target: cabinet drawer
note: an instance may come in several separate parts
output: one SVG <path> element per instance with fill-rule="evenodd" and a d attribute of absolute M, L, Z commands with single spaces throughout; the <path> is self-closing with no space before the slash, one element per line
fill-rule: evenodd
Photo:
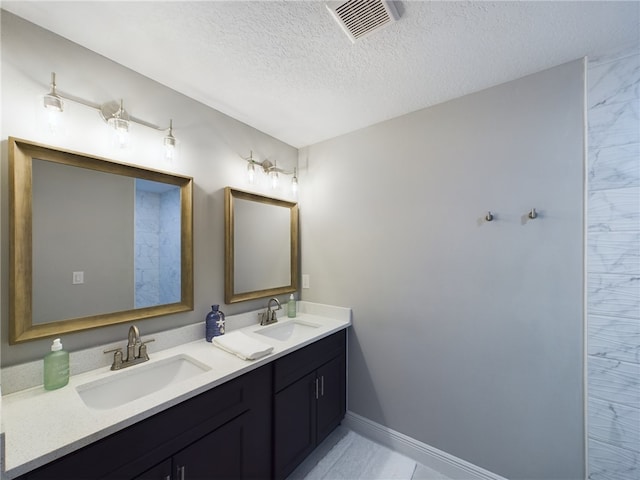
<path fill-rule="evenodd" d="M 344 353 L 346 349 L 346 330 L 342 330 L 334 334 L 296 351 L 274 362 L 274 386 L 275 392 L 279 391 L 291 384 L 332 359 Z"/>

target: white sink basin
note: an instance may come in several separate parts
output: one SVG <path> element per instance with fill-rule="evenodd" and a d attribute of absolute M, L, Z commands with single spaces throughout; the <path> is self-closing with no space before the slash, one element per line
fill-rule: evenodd
<path fill-rule="evenodd" d="M 292 320 L 264 327 L 254 331 L 255 333 L 269 337 L 278 340 L 285 341 L 293 338 L 307 335 L 320 326 L 319 324 L 300 320 Z"/>
<path fill-rule="evenodd" d="M 151 363 L 147 363 L 126 368 L 107 377 L 80 385 L 76 388 L 82 400 L 88 407 L 96 409 L 108 409 L 120 406 L 210 370 L 208 366 L 186 355 L 179 355 Z"/>

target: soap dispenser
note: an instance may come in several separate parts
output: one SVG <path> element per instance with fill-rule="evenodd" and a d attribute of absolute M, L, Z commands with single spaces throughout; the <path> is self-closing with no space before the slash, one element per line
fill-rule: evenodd
<path fill-rule="evenodd" d="M 47 390 L 52 390 L 60 388 L 68 384 L 69 378 L 69 353 L 63 350 L 59 337 L 53 341 L 50 352 L 44 356 L 44 388 Z"/>
<path fill-rule="evenodd" d="M 287 314 L 288 318 L 295 318 L 296 316 L 296 302 L 293 294 L 291 294 L 287 305 Z"/>

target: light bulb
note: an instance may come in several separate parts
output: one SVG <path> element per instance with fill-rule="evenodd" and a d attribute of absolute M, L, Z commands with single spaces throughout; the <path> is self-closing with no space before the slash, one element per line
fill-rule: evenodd
<path fill-rule="evenodd" d="M 279 176 L 278 172 L 274 169 L 269 174 L 271 186 L 272 189 L 277 189 L 279 184 Z"/>
<path fill-rule="evenodd" d="M 294 168 L 294 174 L 291 181 L 291 188 L 292 192 L 294 195 L 297 194 L 299 185 L 298 184 L 298 180 L 296 175 L 296 171 Z"/>
<path fill-rule="evenodd" d="M 61 110 L 47 109 L 46 114 L 46 118 L 47 128 L 50 133 L 55 135 L 59 130 L 62 123 L 63 118 Z"/>
<path fill-rule="evenodd" d="M 172 120 L 170 120 L 169 132 L 168 135 L 164 137 L 165 158 L 170 161 L 174 159 L 176 146 L 176 139 L 172 133 Z"/>
<path fill-rule="evenodd" d="M 174 137 L 173 142 L 169 141 L 169 137 L 165 137 L 164 142 L 164 144 L 165 158 L 170 161 L 174 159 L 176 146 L 175 145 L 175 139 Z"/>
<path fill-rule="evenodd" d="M 252 159 L 248 164 L 247 167 L 247 179 L 249 184 L 254 185 L 256 182 L 256 174 L 255 165 Z"/>
<path fill-rule="evenodd" d="M 121 100 L 120 108 L 108 119 L 107 124 L 111 129 L 112 141 L 114 145 L 120 148 L 126 148 L 128 141 L 129 125 L 129 121 L 121 117 L 126 114 L 123 108 L 123 101 Z"/>
<path fill-rule="evenodd" d="M 112 138 L 113 142 L 117 147 L 121 148 L 125 148 L 128 142 L 129 122 L 121 118 L 117 117 L 113 117 L 108 120 L 108 124 L 111 129 Z"/>
<path fill-rule="evenodd" d="M 53 134 L 57 133 L 60 125 L 64 108 L 64 103 L 62 99 L 57 93 L 56 88 L 55 73 L 52 72 L 51 77 L 50 92 L 43 96 L 43 105 L 46 111 L 47 119 L 47 124 L 49 132 Z"/>

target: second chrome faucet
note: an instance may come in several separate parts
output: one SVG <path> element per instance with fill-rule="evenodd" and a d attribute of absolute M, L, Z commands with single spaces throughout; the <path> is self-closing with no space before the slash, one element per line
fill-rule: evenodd
<path fill-rule="evenodd" d="M 260 325 L 269 325 L 278 321 L 277 318 L 276 311 L 282 308 L 280 303 L 277 298 L 271 298 L 268 303 L 266 312 L 262 312 L 258 313 Z M 277 307 L 275 310 L 271 310 L 271 306 L 272 302 L 276 303 Z"/>

